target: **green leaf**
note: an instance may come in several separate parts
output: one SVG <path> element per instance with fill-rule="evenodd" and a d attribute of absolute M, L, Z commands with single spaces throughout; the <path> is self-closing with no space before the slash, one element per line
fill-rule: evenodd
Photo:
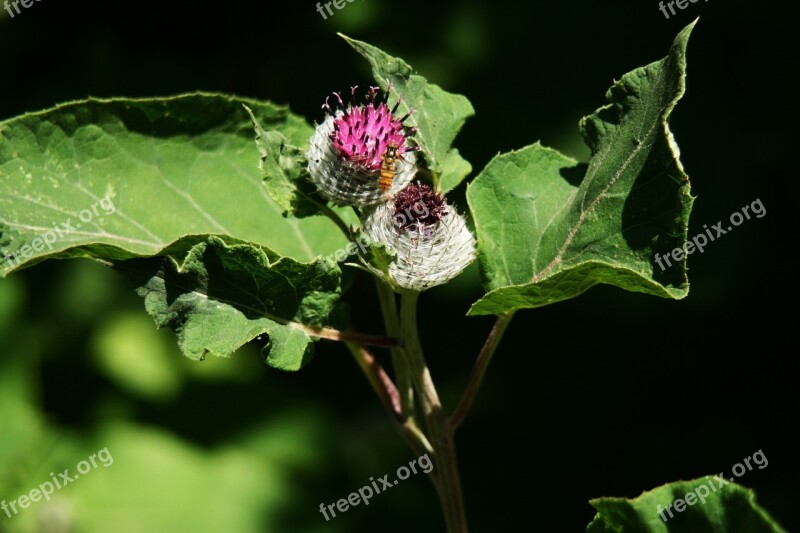
<path fill-rule="evenodd" d="M 716 531 L 730 533 L 784 533 L 783 529 L 756 503 L 754 492 L 739 485 L 707 476 L 696 480 L 673 482 L 644 493 L 633 499 L 607 497 L 590 500 L 591 505 L 599 512 L 587 528 L 588 533 L 687 533 Z M 684 501 L 677 506 L 683 511 L 678 512 L 674 506 L 678 499 Z M 688 505 L 687 497 L 690 493 L 689 500 L 694 504 Z"/>
<path fill-rule="evenodd" d="M 390 266 L 396 259 L 396 251 L 388 246 L 383 242 L 373 241 L 365 232 L 358 232 L 354 241 L 358 242 L 362 251 L 359 255 L 359 259 L 366 269 L 371 272 L 376 276 L 396 289 L 393 279 L 389 272 Z"/>
<path fill-rule="evenodd" d="M 679 300 L 689 292 L 685 258 L 662 271 L 654 255 L 664 256 L 686 241 L 689 215 L 693 201 L 688 179 L 679 160 L 679 152 L 666 122 L 684 92 L 687 42 L 694 22 L 679 34 L 666 58 L 626 74 L 606 94 L 609 104 L 581 120 L 580 129 L 593 154 L 588 167 L 538 144 L 494 158 L 468 188 L 467 198 L 474 217 L 479 247 L 479 262 L 488 293 L 471 307 L 471 315 L 502 314 L 522 308 L 534 308 L 574 297 L 602 282 L 635 291 Z"/>
<path fill-rule="evenodd" d="M 42 112 L 26 114 L 0 123 L 0 273 L 4 274 L 47 258 L 85 256 L 110 260 L 157 255 L 163 248 L 187 235 L 223 234 L 264 246 L 282 256 L 308 261 L 338 249 L 346 241 L 331 221 L 321 216 L 299 220 L 282 218 L 282 209 L 270 198 L 261 180 L 251 121 L 242 104 L 246 104 L 266 130 L 280 133 L 289 145 L 303 147 L 314 131 L 303 119 L 274 104 L 216 94 L 197 93 L 164 98 L 140 99 L 92 99 L 64 104 Z"/>
<path fill-rule="evenodd" d="M 256 145 L 260 154 L 260 163 L 259 167 L 262 172 L 265 186 L 270 196 L 276 204 L 282 208 L 284 217 L 293 216 L 300 218 L 313 215 L 320 214 L 320 207 L 310 198 L 315 190 L 313 184 L 307 180 L 307 161 L 305 155 L 300 149 L 288 144 L 285 137 L 278 131 L 265 131 L 249 107 L 244 106 L 251 118 L 256 134 Z"/>
<path fill-rule="evenodd" d="M 323 268 L 321 260 L 307 265 L 286 257 L 276 258 L 275 254 L 263 247 L 229 238 L 212 236 L 208 237 L 186 237 L 158 252 L 159 257 L 135 259 L 116 262 L 116 268 L 130 280 L 144 299 L 146 308 L 158 327 L 168 327 L 177 333 L 180 349 L 190 359 L 201 360 L 209 353 L 226 358 L 246 343 L 264 334 L 270 338 L 263 351 L 268 365 L 285 370 L 297 370 L 308 362 L 313 352 L 312 340 L 332 310 L 339 296 L 339 268 Z"/>
<path fill-rule="evenodd" d="M 421 76 L 412 73 L 412 68 L 403 60 L 389 55 L 374 46 L 339 34 L 359 53 L 369 61 L 376 80 L 384 91 L 388 84 L 403 99 L 399 108 L 405 111 L 415 109 L 412 120 L 417 128 L 414 138 L 419 144 L 431 170 L 439 174 L 449 173 L 448 186 L 454 187 L 466 174 L 461 175 L 466 162 L 457 153 L 452 153 L 451 147 L 455 137 L 467 118 L 474 115 L 474 109 L 466 97 L 446 92 Z M 455 170 L 447 170 L 450 164 L 456 165 Z"/>
<path fill-rule="evenodd" d="M 472 165 L 462 157 L 457 149 L 452 149 L 448 154 L 443 165 L 444 170 L 439 180 L 438 189 L 441 193 L 446 193 L 459 185 L 472 171 Z"/>

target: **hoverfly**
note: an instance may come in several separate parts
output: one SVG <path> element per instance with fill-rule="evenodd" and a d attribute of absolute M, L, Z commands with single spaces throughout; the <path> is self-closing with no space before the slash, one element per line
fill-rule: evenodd
<path fill-rule="evenodd" d="M 382 157 L 382 161 L 380 171 L 380 187 L 385 193 L 390 188 L 397 169 L 398 147 L 396 143 L 390 141 Z"/>

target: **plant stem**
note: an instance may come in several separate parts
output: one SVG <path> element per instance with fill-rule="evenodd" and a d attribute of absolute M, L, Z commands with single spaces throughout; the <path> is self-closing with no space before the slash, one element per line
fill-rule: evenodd
<path fill-rule="evenodd" d="M 361 345 L 383 347 L 396 347 L 400 343 L 397 337 L 390 337 L 333 329 L 333 328 L 302 325 L 293 322 L 290 326 L 303 331 L 309 335 L 335 341 L 351 342 L 357 343 Z"/>
<path fill-rule="evenodd" d="M 349 240 L 352 236 L 350 229 L 338 214 L 329 207 L 326 203 L 320 202 L 308 195 L 303 193 L 300 193 L 310 202 L 318 207 L 323 215 L 328 217 L 331 221 L 333 221 Z"/>
<path fill-rule="evenodd" d="M 392 364 L 401 400 L 402 411 L 406 419 L 413 418 L 415 413 L 413 388 L 407 362 L 401 349 L 391 347 Z M 402 332 L 399 319 L 395 294 L 391 287 L 382 280 L 375 278 L 376 286 L 387 335 L 399 339 Z"/>
<path fill-rule="evenodd" d="M 365 348 L 355 343 L 350 342 L 346 344 L 370 383 L 394 425 L 406 439 L 417 454 L 432 453 L 432 448 L 426 437 L 419 428 L 413 418 L 404 417 L 399 393 L 395 385 L 375 357 Z"/>
<path fill-rule="evenodd" d="M 402 408 L 399 393 L 395 385 L 374 356 L 365 348 L 353 342 L 347 342 L 346 345 L 354 357 L 376 393 L 385 409 L 394 420 L 399 420 L 402 415 Z"/>
<path fill-rule="evenodd" d="M 513 312 L 498 316 L 479 354 L 463 396 L 452 416 L 446 416 L 425 360 L 418 334 L 417 311 L 419 291 L 402 291 L 400 299 L 400 312 L 399 317 L 395 294 L 392 288 L 380 279 L 376 279 L 377 290 L 388 338 L 399 339 L 401 344 L 390 347 L 398 388 L 392 381 L 371 353 L 353 341 L 346 344 L 366 375 L 393 422 L 416 453 L 432 455 L 435 467 L 431 476 L 443 510 L 448 533 L 467 533 L 468 529 L 454 439 L 456 431 L 472 407 L 494 353 L 513 317 Z M 424 418 L 427 435 L 421 431 L 417 422 L 417 407 Z"/>
<path fill-rule="evenodd" d="M 434 481 L 444 513 L 448 533 L 464 533 L 468 532 L 454 440 L 454 428 L 444 414 L 439 398 L 424 357 L 419 339 L 417 323 L 417 305 L 419 291 L 404 291 L 401 295 L 401 306 L 400 321 L 404 350 L 411 373 L 412 381 L 414 385 L 434 452 Z"/>
<path fill-rule="evenodd" d="M 479 354 L 469 379 L 468 385 L 460 402 L 450 419 L 450 423 L 454 431 L 461 425 L 472 406 L 485 375 L 488 367 L 499 343 L 506 329 L 514 316 L 514 311 L 503 315 L 499 315 L 488 336 Z"/>

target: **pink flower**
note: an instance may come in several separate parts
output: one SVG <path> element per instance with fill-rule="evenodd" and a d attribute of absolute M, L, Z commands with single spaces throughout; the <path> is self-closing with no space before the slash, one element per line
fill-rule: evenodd
<path fill-rule="evenodd" d="M 331 106 L 329 97 L 323 106 L 327 113 L 325 121 L 317 127 L 311 139 L 307 156 L 310 178 L 324 196 L 340 205 L 370 206 L 384 200 L 387 194 L 380 188 L 380 171 L 387 149 L 391 145 L 397 147 L 396 169 L 388 195 L 392 196 L 404 188 L 413 178 L 416 173 L 416 146 L 411 144 L 409 138 L 415 130 L 404 125 L 411 112 L 398 119 L 395 115 L 400 104 L 399 99 L 390 111 L 388 104 L 389 91 L 379 100 L 377 87 L 370 87 L 365 104 L 356 104 L 356 87 L 351 87 L 351 104 L 345 105 L 340 94 L 334 93 L 339 105 L 338 110 Z"/>
<path fill-rule="evenodd" d="M 400 103 L 399 99 L 390 112 L 387 102 L 389 93 L 376 105 L 377 87 L 370 87 L 368 105 L 355 106 L 355 86 L 351 90 L 352 104 L 345 110 L 340 94 L 334 93 L 344 112 L 334 119 L 334 130 L 329 137 L 341 157 L 353 162 L 359 162 L 366 168 L 376 172 L 380 169 L 383 155 L 390 143 L 397 146 L 399 156 L 414 150 L 407 142 L 408 137 L 414 133 L 414 129 L 407 131 L 402 123 L 411 115 L 411 111 L 399 119 L 394 117 Z M 330 115 L 332 111 L 327 98 L 324 107 Z"/>

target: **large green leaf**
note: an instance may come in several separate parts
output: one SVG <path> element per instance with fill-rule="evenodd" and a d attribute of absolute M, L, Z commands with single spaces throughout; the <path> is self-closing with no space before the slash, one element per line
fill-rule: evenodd
<path fill-rule="evenodd" d="M 302 147 L 311 136 L 312 128 L 285 108 L 268 103 L 214 94 L 191 94 L 167 98 L 90 100 L 62 105 L 50 110 L 26 115 L 0 123 L 0 257 L 4 257 L 3 274 L 50 257 L 84 256 L 112 262 L 135 283 L 157 325 L 170 327 L 178 334 L 180 347 L 189 358 L 201 359 L 207 352 L 226 357 L 246 342 L 265 334 L 270 338 L 264 352 L 270 365 L 285 369 L 299 369 L 311 356 L 312 336 L 325 321 L 339 294 L 339 268 L 321 270 L 318 262 L 302 263 L 337 250 L 346 240 L 327 218 L 287 219 L 265 189 L 259 172 L 259 153 L 253 141 L 253 128 L 244 104 L 269 136 Z"/>
<path fill-rule="evenodd" d="M 670 483 L 644 493 L 633 499 L 607 497 L 591 500 L 591 505 L 599 512 L 587 528 L 587 533 L 691 533 L 702 532 L 747 533 L 784 533 L 783 529 L 756 503 L 754 491 L 710 475 L 700 479 Z"/>
<path fill-rule="evenodd" d="M 305 264 L 286 257 L 279 258 L 263 247 L 225 237 L 206 237 L 187 237 L 158 252 L 159 257 L 135 259 L 117 262 L 117 269 L 129 278 L 145 301 L 146 309 L 159 327 L 169 327 L 177 333 L 180 347 L 187 357 L 201 361 L 208 353 L 226 358 L 244 344 L 265 334 L 270 338 L 264 350 L 267 363 L 274 367 L 286 370 L 297 370 L 310 359 L 315 328 L 323 325 L 339 296 L 339 268 L 324 267 L 321 261 Z"/>
<path fill-rule="evenodd" d="M 609 104 L 581 120 L 580 131 L 593 152 L 588 168 L 552 150 L 536 145 L 495 157 L 468 188 L 467 198 L 474 217 L 479 245 L 479 263 L 489 293 L 471 307 L 470 314 L 501 314 L 522 308 L 534 308 L 576 296 L 598 283 L 612 284 L 628 290 L 678 299 L 689 293 L 685 256 L 662 271 L 656 261 L 655 254 L 665 255 L 686 241 L 688 220 L 693 200 L 688 179 L 679 160 L 679 152 L 666 121 L 685 90 L 686 47 L 694 22 L 679 34 L 666 58 L 626 74 L 606 93 Z"/>
<path fill-rule="evenodd" d="M 247 104 L 266 130 L 279 132 L 291 145 L 304 146 L 313 128 L 286 108 L 269 103 L 213 94 L 190 94 L 166 98 L 89 100 L 65 104 L 42 112 L 26 114 L 0 123 L 0 273 L 5 274 L 48 257 L 88 256 L 110 260 L 153 255 L 185 235 L 222 234 L 264 245 L 281 255 L 307 261 L 336 250 L 346 241 L 327 218 L 285 219 L 264 188 L 258 167 L 259 154 L 254 144 L 252 124 L 242 104 Z"/>
<path fill-rule="evenodd" d="M 472 170 L 469 163 L 463 159 L 457 151 L 451 148 L 454 139 L 468 117 L 474 115 L 474 109 L 466 97 L 446 92 L 436 85 L 427 82 L 425 78 L 412 72 L 412 68 L 402 59 L 393 57 L 372 45 L 341 35 L 345 40 L 370 63 L 375 79 L 384 90 L 388 84 L 402 99 L 400 109 L 404 111 L 415 109 L 412 120 L 418 131 L 413 137 L 419 144 L 431 170 L 438 174 L 447 173 L 446 191 L 453 188 Z"/>

